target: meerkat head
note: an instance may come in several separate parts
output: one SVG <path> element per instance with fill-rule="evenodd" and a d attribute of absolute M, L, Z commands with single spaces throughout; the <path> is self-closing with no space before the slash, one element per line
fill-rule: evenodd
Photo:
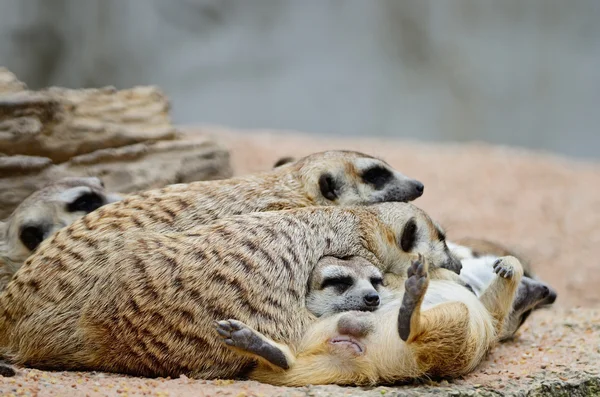
<path fill-rule="evenodd" d="M 513 304 L 513 309 L 506 321 L 502 332 L 500 336 L 501 341 L 512 338 L 518 330 L 524 323 L 533 311 L 552 305 L 555 301 L 557 297 L 556 291 L 548 285 L 538 280 L 527 277 L 522 277 Z"/>
<path fill-rule="evenodd" d="M 431 219 L 424 211 L 410 203 L 382 203 L 367 207 L 376 212 L 379 218 L 390 228 L 392 233 L 381 237 L 388 240 L 375 245 L 389 247 L 388 253 L 380 253 L 381 257 L 387 257 L 387 263 L 396 262 L 398 265 L 389 269 L 390 273 L 405 276 L 407 265 L 417 258 L 420 253 L 427 262 L 431 268 L 443 268 L 459 274 L 462 267 L 460 260 L 451 253 L 446 242 L 445 233 L 441 226 Z"/>
<path fill-rule="evenodd" d="M 48 236 L 57 230 L 70 224 L 84 215 L 93 211 L 101 206 L 122 199 L 119 195 L 107 193 L 101 180 L 95 177 L 68 177 L 49 184 L 29 196 L 18 206 L 4 223 L 1 231 L 0 255 L 12 261 L 17 262 L 25 260 Z"/>
<path fill-rule="evenodd" d="M 275 168 L 295 169 L 301 177 L 308 194 L 320 205 L 363 205 L 384 202 L 406 202 L 414 200 L 421 196 L 424 191 L 424 185 L 420 182 L 406 176 L 395 170 L 384 161 L 362 153 L 347 151 L 327 151 L 313 154 L 295 161 L 291 158 L 282 158 L 275 164 Z"/>
<path fill-rule="evenodd" d="M 377 267 L 364 258 L 358 257 L 338 258 L 329 256 L 321 259 L 314 270 L 309 281 L 309 289 L 306 300 L 307 309 L 318 317 L 351 310 L 364 311 L 375 311 L 384 300 L 388 300 L 391 295 L 383 286 L 383 275 Z"/>

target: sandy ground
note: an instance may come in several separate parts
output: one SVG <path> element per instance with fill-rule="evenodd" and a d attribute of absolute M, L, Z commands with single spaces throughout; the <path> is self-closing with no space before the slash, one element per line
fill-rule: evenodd
<path fill-rule="evenodd" d="M 537 274 L 556 288 L 559 296 L 554 308 L 536 313 L 529 319 L 515 340 L 498 346 L 484 363 L 470 376 L 450 382 L 427 382 L 423 384 L 369 389 L 336 387 L 278 388 L 253 382 L 199 381 L 183 377 L 176 379 L 141 379 L 101 373 L 56 373 L 22 369 L 16 378 L 0 378 L 0 395 L 56 395 L 54 396 L 147 395 L 163 396 L 196 395 L 266 396 L 273 395 L 457 395 L 600 395 L 600 289 L 596 287 L 600 281 L 600 164 L 579 162 L 551 155 L 479 144 L 459 145 L 441 145 L 368 139 L 360 140 L 325 139 L 309 135 L 293 134 L 280 135 L 262 131 L 240 133 L 218 128 L 199 128 L 194 130 L 214 134 L 232 150 L 232 162 L 237 175 L 267 169 L 281 156 L 298 156 L 325 149 L 354 149 L 381 157 L 407 175 L 421 180 L 426 187 L 424 196 L 415 202 L 447 228 L 449 238 L 481 236 L 503 243 L 515 249 L 531 261 Z"/>

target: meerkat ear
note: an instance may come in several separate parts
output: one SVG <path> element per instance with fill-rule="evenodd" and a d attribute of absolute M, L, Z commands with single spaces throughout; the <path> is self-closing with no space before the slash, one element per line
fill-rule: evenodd
<path fill-rule="evenodd" d="M 414 247 L 416 240 L 416 236 L 417 226 L 414 218 L 411 218 L 406 224 L 403 230 L 400 242 L 401 247 L 403 251 L 408 252 Z"/>
<path fill-rule="evenodd" d="M 41 227 L 37 226 L 26 226 L 21 229 L 19 234 L 19 238 L 25 247 L 27 247 L 31 251 L 35 250 L 44 239 L 44 231 Z"/>
<path fill-rule="evenodd" d="M 319 187 L 322 194 L 326 199 L 333 201 L 338 197 L 336 184 L 334 178 L 330 174 L 326 173 L 320 176 L 319 181 Z"/>
<path fill-rule="evenodd" d="M 295 158 L 291 157 L 283 157 L 276 161 L 276 162 L 273 167 L 273 168 L 277 168 L 285 164 L 290 163 L 295 161 Z"/>

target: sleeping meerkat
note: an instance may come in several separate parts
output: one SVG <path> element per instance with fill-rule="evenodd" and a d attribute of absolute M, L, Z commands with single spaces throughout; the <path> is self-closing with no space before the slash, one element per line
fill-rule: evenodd
<path fill-rule="evenodd" d="M 452 253 L 461 260 L 462 267 L 460 277 L 471 286 L 476 295 L 480 296 L 494 279 L 493 265 L 498 258 L 507 255 L 515 256 L 523 263 L 522 259 L 511 251 L 495 243 L 480 239 L 469 238 L 460 240 L 456 243 L 448 242 L 447 244 Z M 549 285 L 535 277 L 529 264 L 524 266 L 524 274 L 519 285 L 513 305 L 513 309 L 509 315 L 500 336 L 501 341 L 512 338 L 517 331 L 523 324 L 533 311 L 552 305 L 557 297 L 556 291 Z"/>
<path fill-rule="evenodd" d="M 317 317 L 326 316 L 344 311 L 373 311 L 379 308 L 381 303 L 391 299 L 392 293 L 383 288 L 383 276 L 380 270 L 369 261 L 361 257 L 336 258 L 329 256 L 319 260 L 309 280 L 309 286 L 306 301 L 306 308 Z"/>
<path fill-rule="evenodd" d="M 107 193 L 100 179 L 93 177 L 70 177 L 60 179 L 47 185 L 29 196 L 22 202 L 4 222 L 0 222 L 0 292 L 27 257 L 38 247 L 41 242 L 57 230 L 70 224 L 84 215 L 93 211 L 106 204 L 120 200 L 120 195 Z"/>
<path fill-rule="evenodd" d="M 300 343 L 291 345 L 264 334 L 239 319 L 222 320 L 215 323 L 217 333 L 228 347 L 242 356 L 255 357 L 259 365 L 249 373 L 249 378 L 271 384 L 289 386 L 303 386 L 311 384 L 371 385 L 416 379 L 423 376 L 456 377 L 470 373 L 483 359 L 488 351 L 497 341 L 497 336 L 510 309 L 523 271 L 519 261 L 513 257 L 503 257 L 494 263 L 495 279 L 479 298 L 466 288 L 451 281 L 429 279 L 426 260 L 415 261 L 409 269 L 402 298 L 394 300 L 373 312 L 345 312 L 321 318 L 308 329 Z"/>
<path fill-rule="evenodd" d="M 309 278 L 321 257 L 361 256 L 383 271 L 404 276 L 412 260 L 420 253 L 432 264 L 432 277 L 459 277 L 440 266 L 456 260 L 449 252 L 434 223 L 423 211 L 409 203 L 382 203 L 369 206 L 339 207 L 313 207 L 234 216 L 176 234 L 125 228 L 116 223 L 97 233 L 87 233 L 85 222 L 78 221 L 60 230 L 42 244 L 15 275 L 0 297 L 0 353 L 15 363 L 39 368 L 98 370 L 148 376 L 236 377 L 255 362 L 253 358 L 241 358 L 223 345 L 214 331 L 213 320 L 235 317 L 271 338 L 290 344 L 297 343 L 308 326 L 318 319 L 306 309 L 305 301 Z"/>
<path fill-rule="evenodd" d="M 86 224 L 93 230 L 107 226 L 116 221 L 124 227 L 161 231 L 183 231 L 191 227 L 209 223 L 226 216 L 312 206 L 347 205 L 363 205 L 381 202 L 409 202 L 423 195 L 423 184 L 396 171 L 383 161 L 361 153 L 344 151 L 329 151 L 313 154 L 288 165 L 266 172 L 222 180 L 177 184 L 128 196 L 122 201 L 106 207 L 100 212 L 86 217 Z"/>

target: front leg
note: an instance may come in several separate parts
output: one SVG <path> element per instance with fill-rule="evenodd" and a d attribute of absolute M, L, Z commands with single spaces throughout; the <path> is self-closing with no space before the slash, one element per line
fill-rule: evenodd
<path fill-rule="evenodd" d="M 262 334 L 239 321 L 230 319 L 230 320 L 219 321 L 215 322 L 215 326 L 218 333 L 223 339 L 224 343 L 233 348 L 240 350 L 244 353 L 259 359 L 261 359 L 274 366 L 286 370 L 295 362 L 295 356 L 287 346 L 275 342 Z"/>
<path fill-rule="evenodd" d="M 429 282 L 427 264 L 420 254 L 419 259 L 413 262 L 409 268 L 407 275 L 408 277 L 405 282 L 405 290 L 398 318 L 398 329 L 400 337 L 404 342 L 411 343 L 419 333 L 420 329 L 421 304 L 426 293 Z"/>

